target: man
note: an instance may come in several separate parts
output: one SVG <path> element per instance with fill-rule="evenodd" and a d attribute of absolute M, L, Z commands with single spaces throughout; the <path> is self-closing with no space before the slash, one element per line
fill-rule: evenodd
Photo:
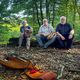
<path fill-rule="evenodd" d="M 19 40 L 19 47 L 21 47 L 23 39 L 24 38 L 26 38 L 27 43 L 26 41 L 26 47 L 29 51 L 30 47 L 30 40 L 31 34 L 33 31 L 32 27 L 31 27 L 27 25 L 27 21 L 26 20 L 22 22 L 22 27 L 20 27 L 20 32 L 21 32 Z"/>
<path fill-rule="evenodd" d="M 54 31 L 53 27 L 49 24 L 47 19 L 43 19 L 43 24 L 40 28 L 38 34 L 36 36 L 38 42 L 40 46 L 41 47 L 46 48 L 51 44 L 54 42 L 55 38 L 55 36 L 50 39 L 48 39 L 48 37 L 51 33 L 55 32 Z"/>
<path fill-rule="evenodd" d="M 60 19 L 61 22 L 57 25 L 56 31 L 58 36 L 57 37 L 58 40 L 60 45 L 60 48 L 68 49 L 71 48 L 73 38 L 74 32 L 74 31 L 71 26 L 71 25 L 66 22 L 66 17 L 64 16 L 63 15 Z"/>

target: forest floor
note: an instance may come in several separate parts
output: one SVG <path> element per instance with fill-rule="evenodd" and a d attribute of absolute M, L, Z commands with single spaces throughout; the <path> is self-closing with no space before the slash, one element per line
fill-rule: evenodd
<path fill-rule="evenodd" d="M 80 45 L 77 45 L 73 46 L 73 48 L 69 50 L 61 50 L 53 48 L 44 49 L 37 47 L 36 48 L 32 47 L 28 52 L 25 47 L 23 47 L 19 49 L 16 47 L 10 47 L 4 46 L 2 47 L 1 45 L 0 50 L 0 59 L 4 57 L 5 54 L 14 53 L 18 54 L 18 55 L 27 59 L 30 59 L 33 63 L 38 65 L 43 69 L 49 71 L 53 71 L 57 73 L 58 74 L 60 73 L 61 67 L 62 66 L 64 66 L 63 74 L 60 80 L 80 80 Z M 4 72 L 1 68 L 0 71 L 0 80 L 18 80 L 18 76 L 19 76 L 21 72 L 24 72 L 20 70 L 16 70 L 5 68 Z"/>

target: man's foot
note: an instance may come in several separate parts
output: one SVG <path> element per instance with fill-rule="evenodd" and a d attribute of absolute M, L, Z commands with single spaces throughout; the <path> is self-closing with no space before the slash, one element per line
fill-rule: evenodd
<path fill-rule="evenodd" d="M 47 47 L 45 46 L 42 48 L 47 49 Z"/>
<path fill-rule="evenodd" d="M 21 48 L 21 46 L 18 46 L 18 48 Z"/>
<path fill-rule="evenodd" d="M 29 46 L 25 47 L 28 49 L 26 50 L 30 50 L 30 47 Z"/>

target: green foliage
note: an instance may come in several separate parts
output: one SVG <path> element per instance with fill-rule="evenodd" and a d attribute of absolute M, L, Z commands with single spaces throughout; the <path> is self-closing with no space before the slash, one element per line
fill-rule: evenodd
<path fill-rule="evenodd" d="M 9 32 L 8 34 L 9 30 L 7 26 L 4 26 L 0 25 L 0 41 L 8 41 L 9 37 Z"/>
<path fill-rule="evenodd" d="M 17 27 L 15 28 L 11 26 L 13 25 L 8 24 L 4 23 L 6 24 L 0 24 L 0 42 L 8 42 L 8 40 L 12 37 L 19 37 L 19 28 Z"/>

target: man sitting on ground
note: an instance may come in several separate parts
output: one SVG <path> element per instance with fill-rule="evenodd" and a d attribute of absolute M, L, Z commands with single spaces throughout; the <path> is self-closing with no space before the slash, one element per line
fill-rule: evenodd
<path fill-rule="evenodd" d="M 71 48 L 72 43 L 73 39 L 74 31 L 71 26 L 71 25 L 66 22 L 66 17 L 64 16 L 63 15 L 60 19 L 61 22 L 57 25 L 56 31 L 58 36 L 57 35 L 57 39 L 60 45 L 59 48 L 67 49 Z"/>
<path fill-rule="evenodd" d="M 22 27 L 20 27 L 20 32 L 21 32 L 19 40 L 19 47 L 21 47 L 23 39 L 26 38 L 26 48 L 29 49 L 30 49 L 30 40 L 31 34 L 33 31 L 32 27 L 31 27 L 27 25 L 27 21 L 26 20 L 22 22 Z"/>
<path fill-rule="evenodd" d="M 36 36 L 38 42 L 40 46 L 41 47 L 46 48 L 51 44 L 54 42 L 55 38 L 55 35 L 53 38 L 53 35 L 50 39 L 49 36 L 51 33 L 54 33 L 54 28 L 49 24 L 47 19 L 43 19 L 43 24 L 40 28 L 38 34 Z"/>

